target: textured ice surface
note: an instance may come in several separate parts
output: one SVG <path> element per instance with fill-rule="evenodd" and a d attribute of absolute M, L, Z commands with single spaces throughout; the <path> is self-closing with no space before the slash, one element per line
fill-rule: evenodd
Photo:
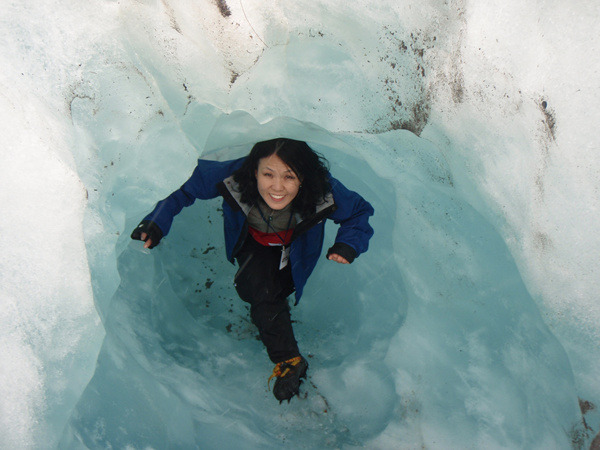
<path fill-rule="evenodd" d="M 0 250 L 0 448 L 274 448 L 286 445 L 311 448 L 565 448 L 585 446 L 598 431 L 599 382 L 598 223 L 599 158 L 596 125 L 599 7 L 588 2 L 482 5 L 461 2 L 326 2 L 54 1 L 6 4 L 0 22 L 0 122 L 4 156 L 0 171 Z M 305 139 L 331 161 L 333 174 L 375 206 L 372 248 L 348 268 L 322 259 L 293 313 L 298 340 L 311 365 L 302 396 L 280 407 L 265 386 L 271 365 L 230 282 L 235 269 L 224 259 L 219 201 L 198 202 L 178 216 L 168 237 L 152 252 L 128 238 L 129 232 L 157 201 L 186 181 L 198 157 L 227 158 L 246 153 L 254 141 L 280 135 Z M 328 242 L 335 236 L 335 225 L 329 224 Z"/>

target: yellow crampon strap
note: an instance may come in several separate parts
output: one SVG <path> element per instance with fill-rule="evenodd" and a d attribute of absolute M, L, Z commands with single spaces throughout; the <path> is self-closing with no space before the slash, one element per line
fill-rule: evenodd
<path fill-rule="evenodd" d="M 270 382 L 273 378 L 278 377 L 284 377 L 289 372 L 292 367 L 290 366 L 295 366 L 301 362 L 302 357 L 299 356 L 276 364 L 271 375 L 268 380 L 268 386 L 270 389 Z M 282 370 L 282 366 L 288 366 Z"/>

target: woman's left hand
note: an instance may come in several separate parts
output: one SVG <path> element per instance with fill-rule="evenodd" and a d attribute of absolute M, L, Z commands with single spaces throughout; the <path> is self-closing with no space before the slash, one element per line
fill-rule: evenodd
<path fill-rule="evenodd" d="M 328 259 L 342 264 L 349 264 L 349 262 L 343 257 L 335 253 L 333 253 L 329 255 Z"/>

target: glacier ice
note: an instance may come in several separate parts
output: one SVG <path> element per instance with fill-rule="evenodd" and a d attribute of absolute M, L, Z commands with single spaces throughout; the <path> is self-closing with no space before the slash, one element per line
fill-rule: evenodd
<path fill-rule="evenodd" d="M 587 446 L 599 429 L 599 307 L 597 303 L 598 143 L 593 105 L 600 96 L 593 75 L 600 65 L 597 54 L 599 7 L 583 3 L 522 5 L 512 0 L 500 6 L 454 2 L 287 2 L 92 1 L 85 3 L 53 0 L 6 5 L 0 25 L 3 40 L 0 106 L 5 157 L 0 172 L 3 211 L 0 314 L 0 447 L 36 448 L 131 447 L 274 448 L 279 446 L 397 448 L 565 448 Z M 374 203 L 376 233 L 369 251 L 348 268 L 320 261 L 301 302 L 292 312 L 301 349 L 310 355 L 311 370 L 304 397 L 279 407 L 265 385 L 271 366 L 230 283 L 234 269 L 224 258 L 218 201 L 199 202 L 179 214 L 166 241 L 150 252 L 128 238 L 129 231 L 155 202 L 183 183 L 200 157 L 225 158 L 245 153 L 255 141 L 279 135 L 305 139 L 331 161 L 333 174 Z"/>

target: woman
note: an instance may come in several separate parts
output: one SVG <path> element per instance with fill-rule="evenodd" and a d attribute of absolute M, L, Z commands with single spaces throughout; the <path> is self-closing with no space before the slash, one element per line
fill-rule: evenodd
<path fill-rule="evenodd" d="M 276 377 L 273 392 L 278 401 L 289 400 L 299 392 L 299 386 L 309 366 L 300 353 L 293 331 L 287 297 L 295 291 L 296 305 L 301 298 L 304 286 L 321 253 L 324 237 L 324 219 L 330 219 L 340 225 L 334 245 L 327 252 L 327 259 L 343 264 L 349 264 L 360 254 L 366 251 L 373 231 L 367 220 L 374 212 L 372 206 L 356 193 L 349 190 L 329 174 L 325 160 L 302 141 L 280 138 L 256 143 L 247 157 L 223 162 L 200 160 L 190 179 L 178 190 L 160 202 L 132 233 L 131 238 L 145 241 L 144 248 L 154 248 L 168 232 L 175 215 L 198 199 L 208 199 L 222 196 L 227 259 L 233 263 L 236 259 L 239 267 L 234 279 L 235 287 L 241 299 L 249 303 L 252 322 L 257 326 L 260 337 L 275 368 L 269 380 Z"/>

